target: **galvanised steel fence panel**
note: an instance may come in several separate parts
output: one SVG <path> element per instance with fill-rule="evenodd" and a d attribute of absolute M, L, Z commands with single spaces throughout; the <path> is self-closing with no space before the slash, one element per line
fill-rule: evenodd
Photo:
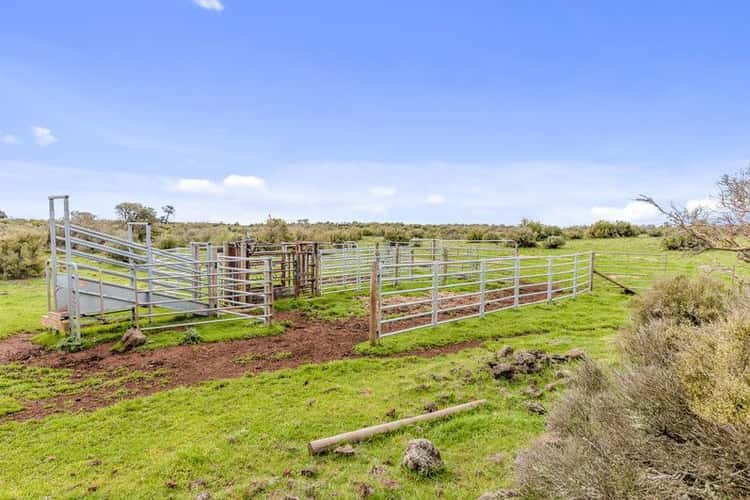
<path fill-rule="evenodd" d="M 72 337 L 79 339 L 82 317 L 102 317 L 106 314 L 131 310 L 133 323 L 138 327 L 144 318 L 149 325 L 143 329 L 170 328 L 214 321 L 225 321 L 235 319 L 253 319 L 268 322 L 271 317 L 273 297 L 271 264 L 268 258 L 237 259 L 217 254 L 217 248 L 207 243 L 191 244 L 189 250 L 168 251 L 152 247 L 150 225 L 129 222 L 127 239 L 76 225 L 70 221 L 69 196 L 50 196 L 49 201 L 49 223 L 51 255 L 46 267 L 48 312 L 43 321 L 48 326 L 67 330 Z M 162 321 L 168 317 L 187 315 L 201 317 L 176 325 Z M 55 202 L 63 200 L 64 211 L 61 223 L 55 215 Z M 143 226 L 144 243 L 135 242 L 134 235 L 139 226 Z"/>
<path fill-rule="evenodd" d="M 592 288 L 593 252 L 566 255 L 501 257 L 487 259 L 401 263 L 375 263 L 375 274 L 377 282 L 373 284 L 374 306 L 371 314 L 375 315 L 376 337 L 382 337 L 474 317 L 483 317 L 489 313 L 536 303 L 550 302 L 590 292 Z M 397 278 L 395 268 L 401 270 Z"/>

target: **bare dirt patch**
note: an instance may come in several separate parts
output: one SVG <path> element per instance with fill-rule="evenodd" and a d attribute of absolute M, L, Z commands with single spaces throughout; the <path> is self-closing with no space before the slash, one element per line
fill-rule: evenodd
<path fill-rule="evenodd" d="M 249 374 L 295 367 L 305 364 L 357 357 L 353 347 L 367 339 L 368 325 L 367 317 L 333 321 L 312 320 L 295 311 L 278 313 L 275 319 L 292 323 L 287 331 L 280 335 L 225 342 L 170 347 L 149 351 L 132 351 L 120 354 L 111 352 L 112 344 L 102 344 L 81 352 L 71 353 L 45 350 L 31 343 L 31 335 L 20 334 L 0 342 L 0 362 L 19 362 L 35 366 L 73 369 L 73 379 L 95 376 L 105 377 L 114 369 L 122 368 L 150 373 L 158 370 L 162 375 L 128 383 L 116 391 L 109 389 L 97 389 L 86 392 L 24 403 L 26 409 L 0 420 L 40 418 L 54 413 L 76 411 L 86 411 L 110 405 L 117 401 L 146 395 L 180 386 L 186 386 L 205 381 L 238 377 Z M 406 354 L 429 357 L 477 346 L 482 342 L 474 341 L 435 348 L 416 350 Z"/>

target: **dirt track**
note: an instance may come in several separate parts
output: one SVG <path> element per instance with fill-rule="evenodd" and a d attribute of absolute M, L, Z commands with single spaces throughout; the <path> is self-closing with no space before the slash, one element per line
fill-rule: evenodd
<path fill-rule="evenodd" d="M 301 365 L 356 357 L 354 346 L 367 339 L 368 322 L 366 318 L 331 321 L 310 320 L 297 312 L 278 313 L 276 319 L 291 322 L 292 326 L 282 335 L 227 342 L 211 343 L 189 346 L 178 346 L 149 351 L 139 351 L 117 354 L 110 352 L 112 344 L 102 344 L 82 352 L 74 353 L 47 351 L 31 343 L 31 335 L 20 334 L 0 342 L 0 363 L 17 362 L 35 366 L 73 369 L 73 380 L 93 376 L 105 376 L 116 368 L 153 373 L 158 371 L 166 375 L 128 383 L 123 387 L 128 390 L 119 396 L 111 389 L 96 389 L 85 392 L 25 403 L 26 409 L 5 418 L 19 420 L 42 417 L 57 412 L 84 411 L 110 405 L 119 400 L 141 396 L 176 387 L 195 384 L 203 381 L 237 377 L 250 373 L 277 370 Z M 477 341 L 404 353 L 428 357 L 477 346 L 481 343 Z"/>

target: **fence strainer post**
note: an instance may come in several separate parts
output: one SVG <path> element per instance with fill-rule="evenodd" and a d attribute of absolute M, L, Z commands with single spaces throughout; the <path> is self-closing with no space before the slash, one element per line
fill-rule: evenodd
<path fill-rule="evenodd" d="M 439 282 L 440 262 L 434 261 L 432 267 L 432 283 L 431 306 L 431 310 L 432 314 L 431 319 L 431 325 L 436 326 L 438 322 L 438 305 L 439 297 L 438 292 Z"/>

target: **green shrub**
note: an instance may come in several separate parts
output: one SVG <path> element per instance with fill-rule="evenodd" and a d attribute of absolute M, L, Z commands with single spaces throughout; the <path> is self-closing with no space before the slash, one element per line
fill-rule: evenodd
<path fill-rule="evenodd" d="M 600 220 L 590 226 L 587 232 L 588 237 L 593 238 L 607 238 L 630 237 L 637 236 L 640 232 L 637 226 L 635 226 L 628 222 L 624 221 L 608 222 L 610 221 Z"/>
<path fill-rule="evenodd" d="M 40 276 L 44 272 L 47 249 L 47 234 L 39 230 L 20 228 L 0 234 L 0 279 L 20 279 Z"/>
<path fill-rule="evenodd" d="M 664 236 L 660 243 L 662 249 L 673 251 L 698 251 L 704 249 L 705 245 L 702 241 L 689 234 L 682 231 L 675 230 L 671 230 Z"/>
<path fill-rule="evenodd" d="M 190 328 L 184 332 L 182 337 L 180 341 L 180 345 L 190 345 L 199 344 L 203 342 L 203 338 L 199 332 L 194 328 Z"/>
<path fill-rule="evenodd" d="M 82 341 L 69 336 L 67 336 L 57 344 L 57 348 L 62 351 L 71 353 L 76 352 L 82 351 L 85 347 L 85 345 Z"/>
<path fill-rule="evenodd" d="M 512 231 L 510 235 L 510 239 L 514 240 L 518 245 L 519 248 L 529 248 L 537 246 L 537 233 L 532 230 L 531 228 L 523 226 Z"/>
<path fill-rule="evenodd" d="M 553 249 L 560 248 L 564 246 L 566 242 L 564 236 L 549 236 L 543 241 L 542 246 L 548 249 Z"/>
<path fill-rule="evenodd" d="M 567 228 L 563 230 L 563 235 L 566 239 L 571 240 L 577 240 L 585 238 L 585 230 L 581 228 L 575 227 L 570 227 L 572 228 Z"/>
<path fill-rule="evenodd" d="M 707 277 L 699 277 L 694 280 L 683 275 L 672 278 L 658 281 L 648 290 L 633 299 L 633 319 L 636 327 L 657 320 L 664 320 L 672 323 L 694 325 L 699 325 L 719 319 L 727 313 L 731 300 L 731 294 L 727 287 L 720 281 Z"/>
<path fill-rule="evenodd" d="M 733 301 L 726 299 L 719 286 L 704 280 L 688 281 L 679 278 L 657 288 L 641 307 L 640 321 L 621 332 L 619 341 L 625 348 L 622 368 L 609 374 L 590 361 L 584 361 L 571 382 L 570 390 L 563 396 L 547 420 L 547 433 L 516 459 L 515 480 L 521 498 L 744 498 L 750 490 L 750 390 L 748 385 L 750 333 L 750 316 L 747 298 Z M 682 286 L 690 290 L 673 298 Z"/>
<path fill-rule="evenodd" d="M 480 229 L 473 228 L 468 231 L 465 239 L 469 240 L 470 241 L 479 241 L 483 240 L 485 235 L 484 231 Z"/>
<path fill-rule="evenodd" d="M 722 424 L 743 424 L 750 427 L 750 359 L 749 353 L 750 343 L 750 315 L 747 311 L 747 303 L 733 310 L 727 319 L 703 326 L 700 330 L 688 332 L 684 345 L 676 357 L 676 372 L 690 402 L 691 408 L 704 419 Z"/>
<path fill-rule="evenodd" d="M 665 235 L 665 228 L 662 226 L 649 226 L 645 228 L 646 235 L 647 234 L 651 237 L 661 237 Z"/>

